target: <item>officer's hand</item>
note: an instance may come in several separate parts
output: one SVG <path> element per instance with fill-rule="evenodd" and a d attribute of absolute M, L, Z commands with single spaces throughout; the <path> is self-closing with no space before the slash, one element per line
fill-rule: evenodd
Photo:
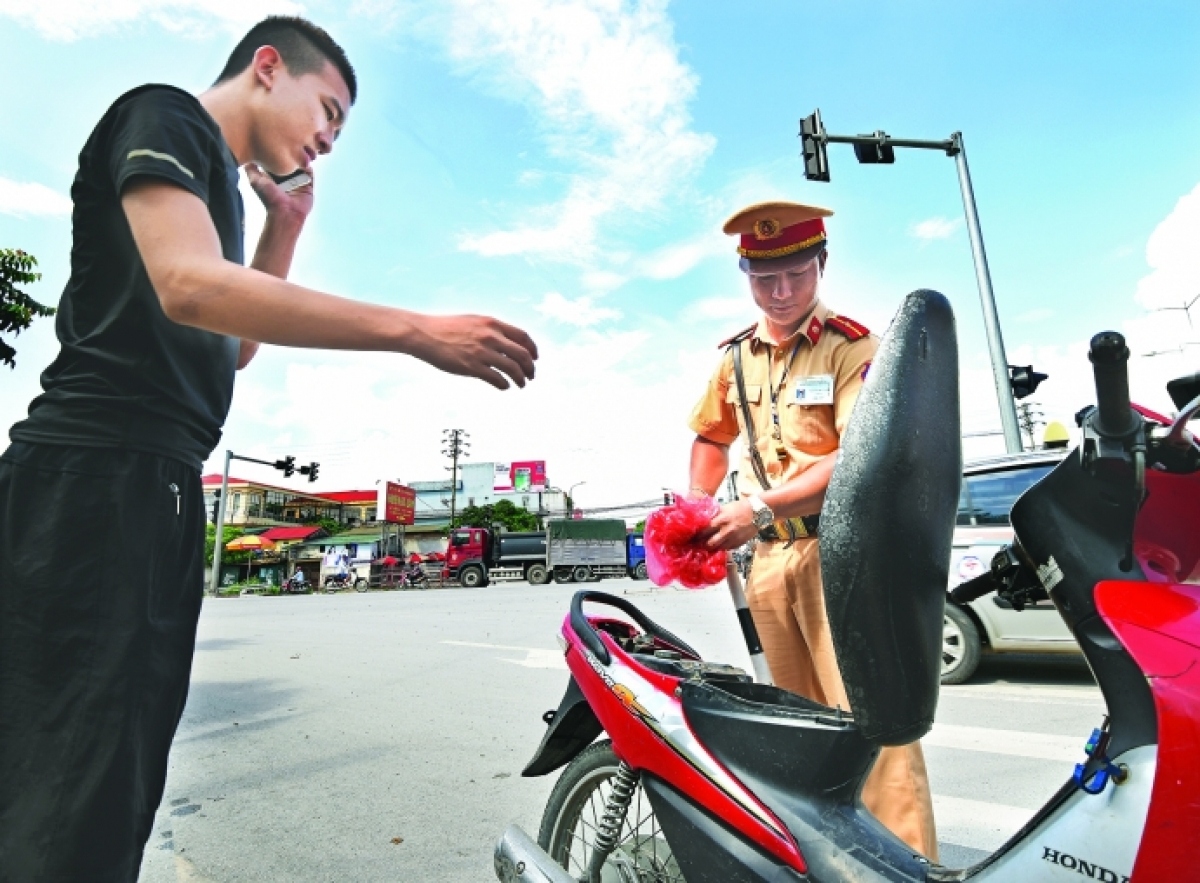
<path fill-rule="evenodd" d="M 249 163 L 243 167 L 250 185 L 263 204 L 269 217 L 302 223 L 313 209 L 315 173 L 311 165 L 306 171 L 314 181 L 290 191 L 283 190 L 273 179 L 256 164 Z"/>
<path fill-rule="evenodd" d="M 538 349 L 531 337 L 521 329 L 490 317 L 473 315 L 454 316 L 426 316 L 421 319 L 408 352 L 447 373 L 476 377 L 500 389 L 508 389 L 510 379 L 521 387 L 534 378 Z"/>
<path fill-rule="evenodd" d="M 757 534 L 757 529 L 754 524 L 753 511 L 747 501 L 741 500 L 723 505 L 720 511 L 715 515 L 708 528 L 701 536 L 708 548 L 715 550 L 731 550 L 742 546 Z"/>

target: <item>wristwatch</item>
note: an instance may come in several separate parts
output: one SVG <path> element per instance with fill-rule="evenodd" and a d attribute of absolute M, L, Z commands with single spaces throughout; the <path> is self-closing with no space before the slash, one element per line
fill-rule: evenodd
<path fill-rule="evenodd" d="M 757 495 L 753 495 L 748 498 L 748 502 L 753 512 L 753 522 L 756 528 L 760 531 L 764 530 L 774 524 L 775 516 L 771 508 Z"/>

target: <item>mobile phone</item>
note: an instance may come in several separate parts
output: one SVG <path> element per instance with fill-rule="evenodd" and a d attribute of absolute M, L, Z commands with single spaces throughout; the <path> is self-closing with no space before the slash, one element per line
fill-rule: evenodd
<path fill-rule="evenodd" d="M 299 170 L 289 175 L 281 176 L 271 175 L 276 184 L 285 192 L 289 192 L 312 183 L 313 179 L 309 173 L 303 170 Z"/>

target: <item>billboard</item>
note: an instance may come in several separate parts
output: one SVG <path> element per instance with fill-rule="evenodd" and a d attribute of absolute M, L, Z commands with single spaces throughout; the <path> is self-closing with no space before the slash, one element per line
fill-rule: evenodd
<path fill-rule="evenodd" d="M 514 461 L 495 464 L 493 492 L 530 493 L 540 493 L 546 490 L 547 486 L 545 461 Z"/>
<path fill-rule="evenodd" d="M 391 482 L 386 482 L 384 489 L 385 498 L 383 508 L 384 516 L 383 520 L 388 523 L 406 525 L 413 525 L 415 520 L 415 513 L 416 491 L 409 487 Z"/>

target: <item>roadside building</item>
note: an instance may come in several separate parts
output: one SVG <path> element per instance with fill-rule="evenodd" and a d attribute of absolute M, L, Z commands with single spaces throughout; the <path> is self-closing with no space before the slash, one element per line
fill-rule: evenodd
<path fill-rule="evenodd" d="M 344 523 L 342 502 L 323 495 L 309 494 L 260 482 L 230 476 L 228 482 L 228 500 L 226 506 L 225 523 L 247 529 L 295 524 L 312 524 L 325 519 L 338 523 Z M 223 476 L 213 473 L 202 477 L 205 504 L 211 520 L 215 520 L 216 506 Z"/>
<path fill-rule="evenodd" d="M 453 487 L 449 479 L 406 482 L 417 492 L 416 511 L 417 524 L 440 523 L 448 527 L 450 516 L 451 490 L 455 491 L 455 507 L 458 512 L 469 506 L 480 506 L 507 500 L 516 506 L 536 514 L 540 509 L 544 517 L 562 517 L 566 515 L 564 491 L 554 486 L 541 493 L 529 491 L 495 491 L 496 462 L 460 464 L 457 485 Z"/>

